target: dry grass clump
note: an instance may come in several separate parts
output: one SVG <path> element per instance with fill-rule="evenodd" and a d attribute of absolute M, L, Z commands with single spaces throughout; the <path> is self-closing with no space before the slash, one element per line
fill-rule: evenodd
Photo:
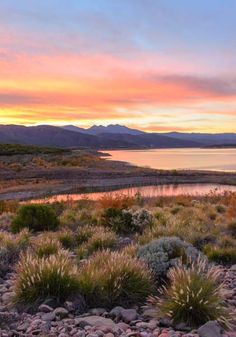
<path fill-rule="evenodd" d="M 85 258 L 89 256 L 98 250 L 111 249 L 115 247 L 117 240 L 116 234 L 111 231 L 106 230 L 100 231 L 99 230 L 93 234 L 88 240 L 88 241 L 80 246 L 77 250 L 77 255 L 79 259 Z"/>
<path fill-rule="evenodd" d="M 8 212 L 4 212 L 0 214 L 0 229 L 3 230 L 7 230 L 9 231 L 13 220 L 15 215 L 16 214 Z"/>
<path fill-rule="evenodd" d="M 109 308 L 119 305 L 126 307 L 135 304 L 141 304 L 145 301 L 146 297 L 152 293 L 154 289 L 151 273 L 142 262 L 121 253 L 106 251 L 99 251 L 89 259 L 80 270 L 79 281 L 81 291 L 85 298 L 86 302 L 90 307 L 97 306 L 103 306 Z"/>
<path fill-rule="evenodd" d="M 11 202 L 10 200 L 8 201 L 1 200 L 0 203 L 0 214 L 5 213 L 10 213 L 8 212 L 12 213 L 16 212 L 17 209 L 19 205 L 18 202 L 13 200 Z"/>
<path fill-rule="evenodd" d="M 122 248 L 121 252 L 125 255 L 135 258 L 133 257 L 136 257 L 138 248 L 139 247 L 138 244 L 134 243 L 132 243 L 128 245 L 123 248 Z"/>
<path fill-rule="evenodd" d="M 150 305 L 156 309 L 156 315 L 159 317 L 163 315 L 168 316 L 173 320 L 174 324 L 182 323 L 183 322 L 192 327 L 197 327 L 211 320 L 216 320 L 223 326 L 228 328 L 230 324 L 229 321 L 230 315 L 228 310 L 224 303 L 224 298 L 226 291 L 225 285 L 219 281 L 221 273 L 220 269 L 216 267 L 208 267 L 205 261 L 199 261 L 194 263 L 188 268 L 182 265 L 177 266 L 171 269 L 168 276 L 170 280 L 170 286 L 160 288 L 160 296 L 152 297 L 148 301 Z"/>
<path fill-rule="evenodd" d="M 235 239 L 236 239 L 236 218 L 235 220 L 229 223 L 227 227 L 227 229 L 230 235 Z"/>
<path fill-rule="evenodd" d="M 130 196 L 120 193 L 113 194 L 109 193 L 105 194 L 98 200 L 98 202 L 99 206 L 103 209 L 113 208 L 118 209 L 127 209 L 134 205 L 136 200 L 135 197 Z"/>
<path fill-rule="evenodd" d="M 89 226 L 80 227 L 75 234 L 75 238 L 76 238 L 77 245 L 80 245 L 88 241 L 96 232 L 100 232 L 100 233 L 104 231 L 103 227 L 95 226 L 87 225 Z"/>
<path fill-rule="evenodd" d="M 11 234 L 6 232 L 0 232 L 0 277 L 2 277 L 13 268 L 19 257 L 20 252 L 25 250 L 28 246 L 30 241 L 30 236 L 28 230 L 23 230 L 23 231 L 16 235 Z"/>
<path fill-rule="evenodd" d="M 45 237 L 44 235 L 36 238 L 33 243 L 33 250 L 36 256 L 40 258 L 47 257 L 48 257 L 51 255 L 59 254 L 57 253 L 62 250 L 62 246 L 58 240 L 49 236 L 50 237 Z"/>
<path fill-rule="evenodd" d="M 14 302 L 18 304 L 32 304 L 41 302 L 49 297 L 53 297 L 60 301 L 65 299 L 79 289 L 78 276 L 78 271 L 76 267 L 72 262 L 68 254 L 64 250 L 56 255 L 51 255 L 48 257 L 41 257 L 43 258 L 36 257 L 29 253 L 22 255 L 16 269 L 15 294 Z"/>
<path fill-rule="evenodd" d="M 227 265 L 231 265 L 236 264 L 236 244 L 233 245 L 235 246 L 227 246 L 225 247 L 206 245 L 204 251 L 210 261 L 220 264 Z"/>

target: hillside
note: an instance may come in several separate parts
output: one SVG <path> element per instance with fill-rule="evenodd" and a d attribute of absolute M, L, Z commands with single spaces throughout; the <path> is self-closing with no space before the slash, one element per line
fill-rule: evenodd
<path fill-rule="evenodd" d="M 27 145 L 48 146 L 69 148 L 74 147 L 101 149 L 105 149 L 140 148 L 187 147 L 197 147 L 203 145 L 193 141 L 170 138 L 164 135 L 156 134 L 151 134 L 145 133 L 138 135 L 114 133 L 104 133 L 97 135 L 86 134 L 84 133 L 67 130 L 59 127 L 45 125 L 29 127 L 14 125 L 0 125 L 0 143 L 19 144 Z"/>

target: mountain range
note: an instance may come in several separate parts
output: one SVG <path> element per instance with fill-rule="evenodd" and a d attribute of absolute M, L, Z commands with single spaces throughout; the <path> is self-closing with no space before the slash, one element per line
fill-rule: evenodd
<path fill-rule="evenodd" d="M 48 146 L 70 148 L 112 149 L 124 149 L 167 148 L 196 147 L 215 146 L 223 144 L 236 144 L 236 133 L 223 133 L 219 134 L 199 133 L 181 133 L 177 132 L 161 133 L 149 133 L 119 125 L 97 126 L 95 125 L 88 129 L 84 129 L 73 125 L 68 125 L 60 127 L 45 125 L 36 126 L 4 125 L 0 125 L 0 143 L 19 144 L 42 146 Z"/>

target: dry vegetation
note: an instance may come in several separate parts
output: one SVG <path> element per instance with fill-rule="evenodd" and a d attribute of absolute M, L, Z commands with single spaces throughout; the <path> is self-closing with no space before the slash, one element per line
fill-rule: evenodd
<path fill-rule="evenodd" d="M 126 307 L 134 304 L 144 305 L 148 296 L 154 296 L 153 302 L 158 314 L 171 316 L 176 323 L 184 319 L 190 326 L 198 326 L 211 318 L 217 320 L 225 326 L 229 323 L 228 309 L 223 304 L 223 292 L 219 291 L 219 269 L 211 269 L 210 262 L 218 266 L 230 266 L 236 263 L 236 193 L 227 193 L 220 195 L 212 193 L 203 197 L 194 198 L 190 196 L 168 197 L 145 199 L 140 196 L 130 197 L 120 194 L 113 196 L 108 194 L 96 202 L 86 200 L 65 202 L 48 205 L 22 205 L 12 202 L 0 202 L 0 237 L 1 277 L 7 277 L 9 270 L 15 274 L 15 290 L 14 303 L 21 306 L 34 306 L 41 303 L 48 297 L 57 297 L 57 301 L 62 301 L 74 294 L 81 296 L 84 307 L 93 307 L 96 298 L 96 306 L 112 307 L 117 304 Z M 183 298 L 190 290 L 193 297 L 191 304 L 192 316 L 189 312 L 189 303 L 184 302 Z M 199 291 L 205 294 L 198 302 Z M 177 305 L 182 305 L 181 315 Z M 181 290 L 177 287 L 181 278 Z M 218 307 L 213 312 L 212 307 Z M 177 294 L 173 298 L 172 293 Z M 177 301 L 181 297 L 181 302 Z"/>

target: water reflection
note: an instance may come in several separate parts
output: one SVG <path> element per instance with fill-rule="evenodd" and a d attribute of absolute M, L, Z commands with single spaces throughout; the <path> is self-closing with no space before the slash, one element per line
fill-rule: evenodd
<path fill-rule="evenodd" d="M 135 196 L 138 192 L 144 197 L 172 196 L 183 195 L 192 195 L 198 196 L 205 195 L 211 192 L 214 192 L 220 194 L 224 193 L 225 191 L 229 191 L 236 192 L 236 186 L 225 185 L 207 184 L 183 184 L 179 185 L 175 184 L 168 184 L 170 185 L 147 186 L 126 188 L 110 192 L 108 193 L 112 195 L 119 193 L 125 194 L 131 196 Z M 109 192 L 95 192 L 97 193 L 78 194 L 62 195 L 58 195 L 43 199 L 31 201 L 40 203 L 44 202 L 48 202 L 50 203 L 58 201 L 79 200 L 86 198 L 93 200 L 97 200 Z"/>
<path fill-rule="evenodd" d="M 134 165 L 141 166 L 146 166 L 158 169 L 182 169 L 203 170 L 226 171 L 236 171 L 236 148 L 228 149 L 211 149 L 189 148 L 182 148 L 180 149 L 161 149 L 139 150 L 124 150 L 106 151 L 112 156 L 107 159 L 109 159 L 128 162 Z"/>

